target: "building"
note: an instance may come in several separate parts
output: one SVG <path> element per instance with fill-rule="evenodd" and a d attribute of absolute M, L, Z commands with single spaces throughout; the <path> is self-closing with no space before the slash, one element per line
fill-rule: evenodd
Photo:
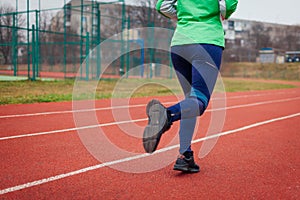
<path fill-rule="evenodd" d="M 246 20 L 238 19 L 233 18 L 223 22 L 223 26 L 224 28 L 226 41 L 227 51 L 225 51 L 225 60 L 230 61 L 246 61 L 253 62 L 257 60 L 264 60 L 267 53 L 263 50 L 260 49 L 271 47 L 275 53 L 275 57 L 284 55 L 284 51 L 295 51 L 300 49 L 300 26 L 295 26 L 278 24 Z M 277 57 L 271 60 L 277 61 Z M 263 55 L 264 59 L 259 59 Z"/>
<path fill-rule="evenodd" d="M 72 0 L 60 11 L 56 15 L 52 20 L 51 25 L 51 29 L 59 32 L 70 31 L 84 37 L 88 31 L 92 39 L 98 42 L 124 30 L 133 28 L 150 26 L 165 27 L 174 27 L 174 23 L 170 25 L 170 21 L 162 17 L 152 8 L 146 6 L 147 1 L 140 1 L 145 3 L 145 6 L 128 5 L 125 6 L 121 3 L 106 4 L 99 1 L 86 1 L 81 5 L 82 0 Z M 278 52 L 291 51 L 296 51 L 300 49 L 300 26 L 292 26 L 279 24 L 254 21 L 233 18 L 228 20 L 223 21 L 227 49 L 224 53 L 225 61 L 240 61 L 255 62 L 259 57 L 261 48 L 270 47 Z M 129 32 L 129 39 L 133 34 L 135 38 L 143 33 Z"/>
<path fill-rule="evenodd" d="M 271 48 L 262 48 L 261 50 L 260 48 L 259 55 L 259 61 L 262 63 L 274 63 L 276 60 L 276 56 L 275 51 Z"/>

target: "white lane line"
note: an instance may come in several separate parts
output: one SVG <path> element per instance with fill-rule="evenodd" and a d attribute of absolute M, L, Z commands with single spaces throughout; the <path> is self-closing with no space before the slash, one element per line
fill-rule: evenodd
<path fill-rule="evenodd" d="M 192 143 L 197 143 L 202 141 L 211 139 L 227 135 L 232 134 L 238 132 L 244 131 L 249 129 L 261 126 L 272 123 L 276 122 L 293 118 L 298 117 L 300 116 L 300 112 L 298 113 L 297 113 L 285 116 L 272 119 L 264 121 L 259 122 L 245 126 L 235 129 L 227 131 L 217 134 L 198 139 L 192 141 Z"/>
<path fill-rule="evenodd" d="M 147 105 L 145 104 L 137 104 L 135 105 L 129 105 L 122 106 L 108 107 L 92 109 L 71 110 L 60 111 L 40 112 L 34 113 L 20 114 L 4 115 L 0 116 L 0 119 L 8 118 L 27 117 L 37 116 L 44 115 L 66 114 L 68 114 L 78 112 L 86 112 L 99 111 L 115 109 L 122 109 L 140 107 L 144 107 Z M 225 99 L 234 99 L 245 98 L 261 96 L 274 95 L 274 93 L 265 93 L 263 94 L 257 94 L 247 95 L 243 95 L 228 97 Z M 275 94 L 287 94 L 287 92 L 278 92 Z M 175 102 L 166 102 L 163 104 L 173 104 L 177 102 Z M 221 98 L 212 98 L 212 100 L 219 100 L 223 98 Z"/>
<path fill-rule="evenodd" d="M 137 122 L 145 121 L 149 118 L 142 118 L 144 119 L 139 119 L 133 120 L 123 121 L 107 123 L 94 125 L 80 127 L 72 128 L 57 130 L 43 132 L 27 134 L 13 136 L 1 137 L 0 140 L 6 140 L 20 138 L 37 136 L 44 135 L 59 133 L 74 131 L 86 129 L 90 129 L 94 128 L 110 126 L 114 125 L 130 123 Z"/>
<path fill-rule="evenodd" d="M 76 127 L 72 128 L 64 129 L 49 131 L 35 133 L 31 133 L 19 135 L 12 136 L 0 137 L 0 141 L 5 140 L 21 138 L 27 137 L 31 137 L 45 135 L 53 134 L 58 133 L 62 133 L 67 132 L 80 130 L 87 129 L 102 127 L 110 126 L 114 125 L 131 123 L 145 121 L 149 120 L 147 119 L 149 118 L 145 118 L 141 119 L 123 121 L 106 123 L 80 127 Z M 245 104 L 233 106 L 223 108 L 215 109 L 209 109 L 205 112 L 210 112 L 222 110 L 227 110 L 240 108 L 247 107 L 263 105 L 268 104 L 276 103 L 280 103 L 290 101 L 300 100 L 300 97 L 295 97 L 297 98 L 292 98 L 284 99 L 269 101 L 260 102 L 248 104 Z"/>
<path fill-rule="evenodd" d="M 296 97 L 294 98 L 284 99 L 274 100 L 259 102 L 247 104 L 238 105 L 234 106 L 226 107 L 227 108 L 211 109 L 213 110 L 207 109 L 209 110 L 206 110 L 211 112 L 211 111 L 228 110 L 233 109 L 246 107 L 257 106 L 266 104 L 279 103 L 290 101 L 300 100 L 300 97 Z"/>
<path fill-rule="evenodd" d="M 62 114 L 66 114 L 78 112 L 85 112 L 100 111 L 105 110 L 118 109 L 122 109 L 130 107 L 134 108 L 135 107 L 142 107 L 147 105 L 145 104 L 136 104 L 138 105 L 133 105 L 127 106 L 129 105 L 124 106 L 108 107 L 92 109 L 86 109 L 76 110 L 58 111 L 46 112 L 32 113 L 24 114 L 6 115 L 0 116 L 0 120 L 2 118 L 7 118 L 24 117 L 36 116 L 45 115 Z"/>
<path fill-rule="evenodd" d="M 83 173 L 90 171 L 117 164 L 131 161 L 150 156 L 152 154 L 147 154 L 146 153 L 131 157 L 129 157 L 125 158 L 96 165 L 84 168 L 74 171 L 42 179 L 31 182 L 0 190 L 0 194 L 4 194 L 17 191 L 39 185 L 58 180 L 65 178 Z M 276 122 L 293 118 L 298 117 L 300 116 L 300 112 L 293 114 L 289 115 L 268 120 L 259 122 L 238 128 L 236 129 L 230 130 L 206 137 L 200 138 L 192 141 L 192 143 L 198 143 L 207 140 L 239 132 L 247 130 L 253 128 Z M 164 148 L 158 150 L 154 153 L 153 154 L 157 154 L 165 152 L 179 147 L 179 144 Z"/>

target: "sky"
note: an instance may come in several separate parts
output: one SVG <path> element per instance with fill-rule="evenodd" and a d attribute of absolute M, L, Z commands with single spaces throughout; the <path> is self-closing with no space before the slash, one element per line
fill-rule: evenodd
<path fill-rule="evenodd" d="M 297 24 L 300 25 L 300 16 L 299 12 L 300 6 L 300 0 L 286 0 L 282 1 L 272 0 L 239 0 L 237 11 L 232 15 L 233 18 L 251 20 L 266 22 L 284 24 L 293 25 Z M 63 6 L 64 2 L 70 0 L 40 0 L 42 9 L 51 8 L 58 8 Z M 18 1 L 18 6 L 19 10 L 26 10 L 26 6 L 27 0 L 4 0 L 0 0 L 0 5 L 7 4 L 11 5 L 15 7 L 17 1 Z M 30 9 L 38 9 L 39 0 L 30 0 Z M 133 1 L 131 0 L 127 0 L 128 2 Z"/>

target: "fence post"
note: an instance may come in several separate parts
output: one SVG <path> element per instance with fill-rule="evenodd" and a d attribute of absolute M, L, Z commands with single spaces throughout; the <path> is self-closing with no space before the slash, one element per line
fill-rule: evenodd
<path fill-rule="evenodd" d="M 32 58 L 32 80 L 35 81 L 36 79 L 36 54 L 35 49 L 36 51 L 35 31 L 35 25 L 32 25 L 32 54 L 31 52 Z"/>
<path fill-rule="evenodd" d="M 100 32 L 101 28 L 101 13 L 99 3 L 97 3 L 97 45 L 96 49 L 97 57 L 97 79 L 99 79 L 101 72 L 101 52 L 100 54 L 101 49 L 100 48 L 101 36 Z"/>
<path fill-rule="evenodd" d="M 145 59 L 144 44 L 144 39 L 139 39 L 141 48 L 140 52 L 141 56 L 141 64 L 140 62 L 141 66 L 140 75 L 142 79 L 144 77 L 144 73 L 145 67 L 144 69 L 145 65 L 144 67 Z"/>
<path fill-rule="evenodd" d="M 27 0 L 27 65 L 28 75 L 28 79 L 29 81 L 31 77 L 30 76 L 30 43 L 29 39 L 30 33 L 29 35 L 30 28 L 29 21 L 30 23 L 29 10 L 29 0 Z"/>
<path fill-rule="evenodd" d="M 39 51 L 39 22 L 38 18 L 39 14 L 39 11 L 36 10 L 36 29 L 32 30 L 35 31 L 36 31 L 35 50 L 35 69 L 36 69 L 35 73 L 35 77 L 39 77 L 39 62 L 40 58 Z"/>
<path fill-rule="evenodd" d="M 81 5 L 80 14 L 81 12 L 80 17 L 80 64 L 82 64 L 83 60 L 83 17 L 84 19 L 83 14 L 83 8 L 84 10 L 83 0 L 81 0 L 81 4 L 79 5 Z M 83 72 L 81 67 L 80 70 L 80 77 L 83 78 Z"/>
<path fill-rule="evenodd" d="M 100 47 L 101 48 L 100 44 L 101 40 L 101 34 L 100 36 L 101 30 L 101 14 L 99 3 L 97 3 L 97 45 L 96 49 L 97 53 L 97 79 L 99 79 L 101 72 L 101 56 L 100 51 L 101 53 L 100 49 L 101 51 Z"/>
<path fill-rule="evenodd" d="M 67 64 L 66 57 L 67 56 L 66 53 L 67 49 L 66 46 L 67 32 L 66 27 L 67 29 L 66 24 L 67 11 L 66 8 L 67 10 L 66 0 L 64 0 L 64 35 L 63 50 L 63 64 L 64 78 L 66 78 L 66 62 Z"/>
<path fill-rule="evenodd" d="M 85 57 L 86 63 L 86 81 L 90 80 L 89 79 L 89 56 L 90 58 L 89 51 L 89 42 L 90 44 L 89 32 L 87 32 L 86 39 L 86 59 Z"/>
<path fill-rule="evenodd" d="M 124 73 L 124 55 L 123 55 L 125 51 L 124 46 L 125 45 L 124 41 L 124 37 L 125 23 L 125 13 L 126 9 L 125 5 L 125 1 L 123 0 L 122 3 L 122 13 L 121 26 L 122 30 L 120 31 L 122 31 L 121 38 L 121 52 L 120 63 L 121 61 L 120 66 L 121 64 L 120 69 L 119 73 L 121 77 Z"/>
<path fill-rule="evenodd" d="M 127 41 L 126 45 L 127 43 L 126 58 L 126 78 L 128 78 L 128 72 L 130 69 L 129 70 L 130 60 L 130 53 L 129 55 L 130 49 L 130 30 L 129 32 L 130 28 L 130 16 L 128 16 L 127 23 L 127 37 L 126 39 Z"/>
<path fill-rule="evenodd" d="M 16 13 L 14 13 L 13 15 L 13 19 L 12 36 L 12 59 L 14 72 L 14 76 L 17 76 L 17 58 L 18 54 L 17 49 L 17 43 L 16 28 L 17 30 L 16 25 Z"/>

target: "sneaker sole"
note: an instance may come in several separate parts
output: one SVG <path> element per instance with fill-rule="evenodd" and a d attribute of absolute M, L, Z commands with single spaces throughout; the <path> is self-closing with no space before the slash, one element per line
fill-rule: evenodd
<path fill-rule="evenodd" d="M 161 136 L 165 130 L 163 129 L 166 129 L 166 123 L 167 119 L 166 108 L 157 100 L 153 100 L 149 102 L 147 106 L 146 111 L 148 118 L 148 124 L 145 128 L 143 135 L 143 144 L 144 148 L 147 153 L 153 153 L 156 149 L 160 140 Z"/>
<path fill-rule="evenodd" d="M 193 169 L 186 167 L 180 168 L 182 167 L 174 167 L 173 170 L 180 171 L 186 173 L 197 173 L 201 171 L 197 169 Z"/>
<path fill-rule="evenodd" d="M 173 169 L 173 170 L 180 171 L 187 173 L 195 173 L 200 172 L 200 169 L 196 169 L 190 168 L 186 166 L 183 166 L 175 165 Z"/>

